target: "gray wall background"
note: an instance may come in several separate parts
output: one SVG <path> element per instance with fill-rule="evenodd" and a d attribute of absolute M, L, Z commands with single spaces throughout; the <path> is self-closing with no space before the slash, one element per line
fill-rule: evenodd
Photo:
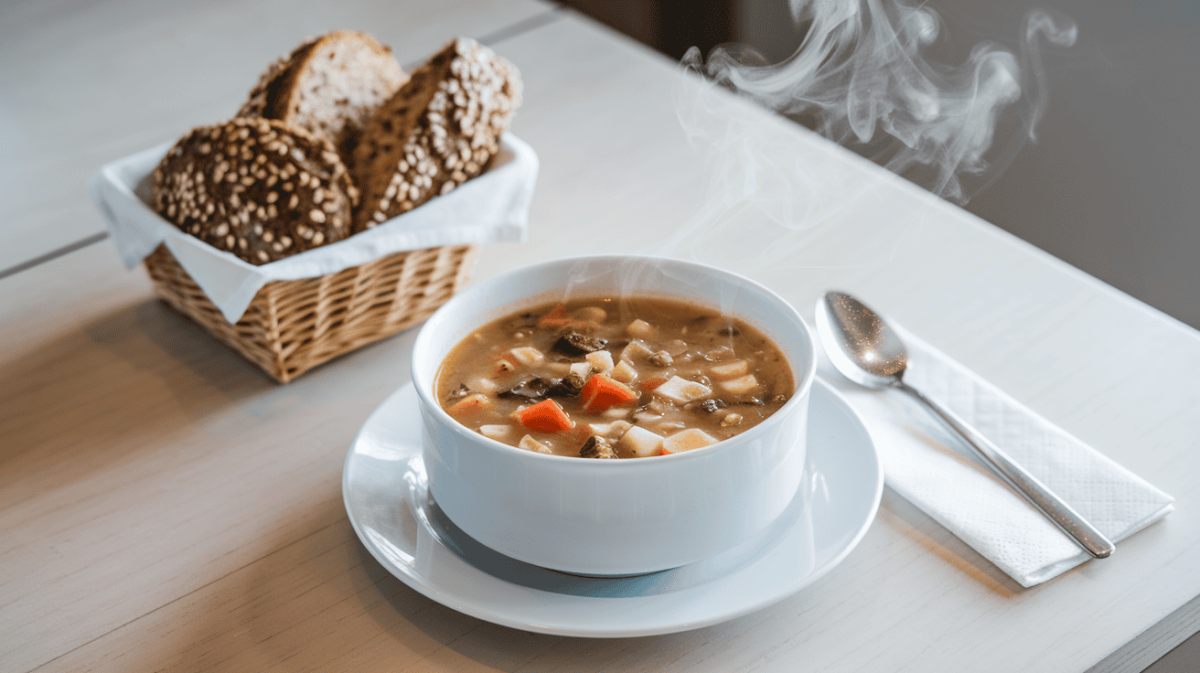
<path fill-rule="evenodd" d="M 1038 130 L 1038 143 L 1025 146 L 1002 175 L 964 206 L 970 211 L 1063 260 L 1195 328 L 1200 328 L 1200 49 L 1200 1 L 1153 0 L 1109 2 L 1078 0 L 937 0 L 927 3 L 943 17 L 946 41 L 967 45 L 985 38 L 1015 48 L 1023 16 L 1030 8 L 1048 8 L 1072 18 L 1078 26 L 1078 40 L 1072 48 L 1043 53 L 1050 97 L 1048 110 Z M 770 59 L 781 60 L 799 46 L 800 32 L 792 25 L 785 0 L 739 0 L 734 25 L 736 40 L 758 48 Z"/>

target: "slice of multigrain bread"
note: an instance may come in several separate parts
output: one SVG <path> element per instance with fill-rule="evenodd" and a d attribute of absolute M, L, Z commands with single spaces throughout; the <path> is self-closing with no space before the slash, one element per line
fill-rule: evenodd
<path fill-rule="evenodd" d="M 260 117 L 279 120 L 329 140 L 346 161 L 352 156 L 354 142 L 367 120 L 379 104 L 389 99 L 408 79 L 389 49 L 368 34 L 354 31 L 335 31 L 303 43 L 288 56 L 273 63 L 261 77 L 238 113 L 237 117 Z"/>
<path fill-rule="evenodd" d="M 471 39 L 459 37 L 412 74 L 411 79 L 376 111 L 364 128 L 351 161 L 352 176 L 363 197 L 355 216 L 354 231 L 361 231 L 410 210 L 479 174 L 498 150 L 500 134 L 507 129 L 521 100 L 521 80 L 515 66 Z"/>
<path fill-rule="evenodd" d="M 348 237 L 357 192 L 343 163 L 329 141 L 279 121 L 256 118 L 236 118 L 222 124 L 196 128 L 177 141 L 153 172 L 153 206 L 160 215 L 191 235 L 256 265 L 269 262 Z"/>

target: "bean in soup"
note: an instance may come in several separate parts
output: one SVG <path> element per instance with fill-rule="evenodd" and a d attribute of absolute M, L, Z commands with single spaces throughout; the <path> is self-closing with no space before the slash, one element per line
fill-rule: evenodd
<path fill-rule="evenodd" d="M 717 443 L 759 424 L 786 403 L 796 389 L 791 368 L 779 348 L 755 328 L 741 320 L 690 303 L 654 298 L 617 299 L 604 297 L 543 306 L 496 320 L 472 333 L 450 352 L 438 373 L 437 394 L 444 409 L 465 426 L 504 443 L 537 452 L 599 459 L 641 457 L 677 453 Z"/>

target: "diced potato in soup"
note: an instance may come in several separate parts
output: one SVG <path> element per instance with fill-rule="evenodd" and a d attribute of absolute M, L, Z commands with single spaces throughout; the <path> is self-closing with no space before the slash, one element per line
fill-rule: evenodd
<path fill-rule="evenodd" d="M 604 374 L 612 370 L 614 366 L 613 357 L 608 351 L 601 350 L 590 353 L 586 356 L 586 360 L 596 372 Z"/>
<path fill-rule="evenodd" d="M 642 457 L 654 455 L 661 450 L 662 436 L 635 425 L 627 429 L 617 445 L 619 449 L 623 449 L 637 456 Z"/>
<path fill-rule="evenodd" d="M 615 379 L 623 383 L 630 383 L 639 376 L 636 368 L 627 360 L 622 360 L 611 370 L 611 376 Z"/>
<path fill-rule="evenodd" d="M 789 400 L 796 390 L 791 368 L 779 349 L 752 325 L 698 305 L 665 299 L 601 297 L 542 306 L 504 317 L 479 329 L 453 349 L 438 371 L 437 394 L 444 409 L 460 423 L 492 439 L 533 452 L 596 458 L 661 456 L 700 449 L 747 430 L 762 422 Z"/>
<path fill-rule="evenodd" d="M 702 430 L 695 428 L 688 428 L 663 439 L 661 445 L 661 451 L 665 454 L 678 453 L 715 444 L 718 440 Z"/>
<path fill-rule="evenodd" d="M 678 376 L 674 376 L 654 389 L 653 394 L 665 397 L 679 404 L 686 404 L 712 396 L 712 390 L 707 386 L 701 383 L 684 379 Z"/>
<path fill-rule="evenodd" d="M 748 363 L 744 359 L 726 364 L 721 364 L 715 365 L 710 369 L 717 379 L 726 380 L 746 375 L 748 371 Z"/>

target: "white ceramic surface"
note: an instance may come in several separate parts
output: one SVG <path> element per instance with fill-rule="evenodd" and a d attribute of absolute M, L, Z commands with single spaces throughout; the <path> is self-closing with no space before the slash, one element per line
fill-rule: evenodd
<path fill-rule="evenodd" d="M 527 563 L 572 573 L 609 576 L 648 573 L 681 566 L 733 549 L 766 528 L 793 502 L 804 470 L 807 407 L 815 366 L 814 340 L 799 314 L 783 299 L 746 278 L 701 264 L 648 257 L 614 256 L 558 260 L 522 268 L 474 286 L 445 304 L 423 327 L 414 345 L 411 369 L 428 440 L 425 461 L 431 492 L 447 516 L 471 537 L 499 552 Z M 686 299 L 737 316 L 760 328 L 782 351 L 791 364 L 797 388 L 791 400 L 763 423 L 718 444 L 679 454 L 627 460 L 599 461 L 535 453 L 496 442 L 460 425 L 441 408 L 434 393 L 438 368 L 450 349 L 477 328 L 499 317 L 564 298 L 564 288 L 570 288 L 571 298 L 628 294 Z"/>
<path fill-rule="evenodd" d="M 871 439 L 855 413 L 828 385 L 818 380 L 813 388 L 808 439 L 808 461 L 802 485 L 810 500 L 806 509 L 799 498 L 762 534 L 732 550 L 689 566 L 638 577 L 609 579 L 579 577 L 540 568 L 500 555 L 462 533 L 440 511 L 428 494 L 422 457 L 420 420 L 414 388 L 406 384 L 389 398 L 369 417 L 348 453 L 343 474 L 344 502 L 352 525 L 371 555 L 398 579 L 425 596 L 461 612 L 502 625 L 536 632 L 589 637 L 620 637 L 670 633 L 710 625 L 761 609 L 806 587 L 838 564 L 863 537 L 878 508 L 884 479 Z"/>

